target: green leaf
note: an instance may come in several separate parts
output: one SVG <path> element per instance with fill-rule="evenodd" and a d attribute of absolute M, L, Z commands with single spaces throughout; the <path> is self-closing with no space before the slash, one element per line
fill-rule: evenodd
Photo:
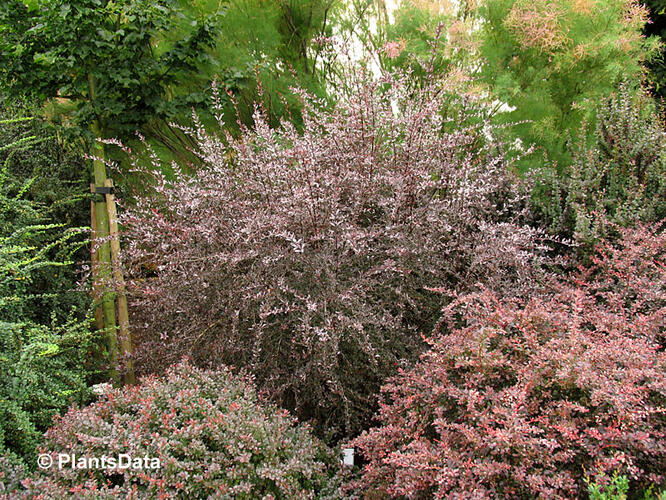
<path fill-rule="evenodd" d="M 29 12 L 35 11 L 39 6 L 39 0 L 22 0 L 24 5 L 27 7 Z"/>
<path fill-rule="evenodd" d="M 53 65 L 55 63 L 56 59 L 52 54 L 46 53 L 38 53 L 34 54 L 33 59 L 35 63 L 44 65 L 49 66 Z"/>

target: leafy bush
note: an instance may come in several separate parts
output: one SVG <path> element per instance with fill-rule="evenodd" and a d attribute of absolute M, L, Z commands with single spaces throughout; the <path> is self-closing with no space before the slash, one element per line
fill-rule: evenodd
<path fill-rule="evenodd" d="M 146 377 L 140 385 L 108 390 L 100 400 L 83 409 L 72 409 L 47 432 L 45 448 L 57 465 L 59 453 L 81 457 L 116 457 L 124 453 L 132 457 L 159 459 L 160 467 L 94 469 L 52 467 L 40 477 L 36 476 L 24 484 L 30 492 L 47 497 L 62 492 L 78 493 L 93 488 L 102 496 L 168 498 L 230 498 L 243 499 L 266 498 L 322 498 L 335 495 L 337 470 L 341 467 L 337 459 L 301 425 L 297 426 L 286 411 L 260 405 L 255 391 L 247 381 L 233 376 L 226 367 L 216 371 L 203 371 L 184 361 L 168 371 L 164 378 Z"/>
<path fill-rule="evenodd" d="M 42 433 L 51 425 L 53 416 L 60 413 L 73 404 L 87 401 L 90 395 L 86 382 L 92 368 L 89 358 L 93 346 L 87 324 L 74 320 L 68 323 L 52 327 L 28 323 L 8 323 L 0 321 L 0 417 L 0 452 L 9 456 L 15 461 L 23 461 L 28 468 L 34 468 L 37 445 L 42 441 Z"/>
<path fill-rule="evenodd" d="M 19 230 L 11 244 L 32 247 L 47 261 L 58 262 L 83 261 L 89 259 L 89 253 L 79 237 L 63 229 L 87 226 L 90 220 L 90 202 L 87 196 L 89 183 L 88 172 L 76 147 L 62 145 L 55 129 L 46 126 L 42 120 L 28 116 L 31 107 L 24 103 L 3 102 L 0 118 L 0 188 L 3 192 L 0 213 L 0 235 L 6 237 Z M 53 313 L 59 321 L 67 321 L 74 306 L 78 310 L 79 318 L 83 318 L 90 301 L 85 290 L 77 290 L 77 269 L 70 265 L 39 265 L 32 267 L 29 280 L 13 281 L 13 285 L 21 285 L 25 295 L 32 296 L 20 310 L 15 309 L 17 321 L 31 320 L 40 323 L 51 323 Z M 45 230 L 26 229 L 28 225 L 63 225 Z M 54 244 L 61 236 L 66 236 L 60 243 Z"/>
<path fill-rule="evenodd" d="M 595 481 L 588 482 L 588 492 L 590 500 L 624 500 L 628 499 L 629 485 L 628 477 L 616 474 L 609 478 L 603 475 Z M 643 494 L 640 498 L 644 500 L 666 500 L 666 490 L 655 495 L 652 484 Z"/>
<path fill-rule="evenodd" d="M 52 273 L 71 264 L 67 259 L 81 244 L 81 229 L 63 230 L 63 225 L 48 223 L 39 204 L 24 197 L 30 185 L 29 181 L 19 185 L 9 168 L 13 155 L 9 154 L 0 168 L 0 435 L 0 452 L 15 462 L 24 461 L 28 468 L 35 467 L 34 456 L 42 433 L 51 423 L 53 415 L 62 411 L 73 403 L 86 400 L 88 393 L 85 379 L 96 369 L 90 360 L 94 342 L 89 330 L 89 322 L 72 307 L 66 316 L 59 301 L 49 302 L 49 298 L 65 295 L 65 291 L 49 287 L 37 290 L 34 283 L 48 272 Z M 3 146 L 0 152 L 13 151 L 34 146 L 39 139 L 34 136 L 22 136 Z M 33 310 L 41 308 L 45 317 L 42 323 L 36 321 L 41 318 Z M 69 283 L 72 287 L 74 279 L 70 274 Z M 0 125 L 12 124 L 3 119 Z"/>
<path fill-rule="evenodd" d="M 666 464 L 666 354 L 663 334 L 666 324 L 666 235 L 644 227 L 624 232 L 623 244 L 615 249 L 604 248 L 594 265 L 567 282 L 556 284 L 551 298 L 501 300 L 489 291 L 459 297 L 446 311 L 445 319 L 430 340 L 431 348 L 413 370 L 403 372 L 384 388 L 384 400 L 379 415 L 381 426 L 364 433 L 354 443 L 368 459 L 359 484 L 380 495 L 446 497 L 453 494 L 480 497 L 519 498 L 576 498 L 585 491 L 584 477 L 589 473 L 626 475 L 637 492 L 651 484 L 664 487 Z"/>
<path fill-rule="evenodd" d="M 305 131 L 301 136 L 290 123 L 271 130 L 259 109 L 254 130 L 245 129 L 239 139 L 210 137 L 201 129 L 193 131 L 207 166 L 192 178 L 157 179 L 152 196 L 140 196 L 123 218 L 126 231 L 125 255 L 132 298 L 133 324 L 137 326 L 138 364 L 143 370 L 159 370 L 187 354 L 203 365 L 227 364 L 250 369 L 264 393 L 319 429 L 329 429 L 334 437 L 356 433 L 370 417 L 379 385 L 400 364 L 414 359 L 422 344 L 419 333 L 431 330 L 441 308 L 441 299 L 429 287 L 471 288 L 479 281 L 508 293 L 534 286 L 538 233 L 520 225 L 525 190 L 514 179 L 495 144 L 475 150 L 479 130 L 442 133 L 441 92 L 431 87 L 410 94 L 400 80 L 356 81 L 356 92 L 327 112 L 303 94 Z"/>
<path fill-rule="evenodd" d="M 616 473 L 611 478 L 607 480 L 607 484 L 603 486 L 596 482 L 592 482 L 588 483 L 588 493 L 591 500 L 626 500 L 629 487 L 629 482 L 627 476 L 621 476 Z M 602 479 L 606 479 L 604 476 Z"/>
<path fill-rule="evenodd" d="M 14 463 L 6 455 L 0 455 L 0 495 L 6 496 L 13 495 L 20 495 L 21 487 L 21 481 L 25 479 L 26 477 L 23 467 Z"/>
<path fill-rule="evenodd" d="M 563 177 L 551 176 L 555 181 L 545 183 L 550 194 L 549 202 L 544 210 L 555 229 L 583 243 L 592 244 L 600 238 L 607 237 L 614 224 L 626 226 L 641 222 L 654 222 L 666 218 L 666 131 L 650 97 L 643 94 L 634 95 L 625 85 L 619 92 L 603 99 L 597 109 L 596 125 L 591 134 L 587 126 L 579 134 L 578 144 L 571 151 L 574 162 Z"/>

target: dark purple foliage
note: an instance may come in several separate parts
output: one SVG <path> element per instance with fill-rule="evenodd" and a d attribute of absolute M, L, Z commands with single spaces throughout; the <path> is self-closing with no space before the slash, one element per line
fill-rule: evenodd
<path fill-rule="evenodd" d="M 473 289 L 478 283 L 511 294 L 533 289 L 539 276 L 534 269 L 540 249 L 538 232 L 520 224 L 525 190 L 511 174 L 499 148 L 487 138 L 481 127 L 446 134 L 439 110 L 445 101 L 441 91 L 433 87 L 409 94 L 402 81 L 386 78 L 379 81 L 361 80 L 351 97 L 328 110 L 303 93 L 303 134 L 288 123 L 271 130 L 260 110 L 255 113 L 255 129 L 243 129 L 241 137 L 220 139 L 206 134 L 202 127 L 190 131 L 198 140 L 201 155 L 207 166 L 192 177 L 179 176 L 173 183 L 159 177 L 149 197 L 141 197 L 122 219 L 126 230 L 126 263 L 130 276 L 131 304 L 138 348 L 138 365 L 142 371 L 159 371 L 188 353 L 197 363 L 212 366 L 224 363 L 251 370 L 262 392 L 332 436 L 352 435 L 368 424 L 380 383 L 399 366 L 414 360 L 423 347 L 421 333 L 431 331 L 442 307 L 441 297 L 429 288 Z"/>

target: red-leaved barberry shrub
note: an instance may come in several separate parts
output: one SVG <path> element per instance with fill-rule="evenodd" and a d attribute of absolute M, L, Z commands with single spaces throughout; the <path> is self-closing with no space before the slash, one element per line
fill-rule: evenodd
<path fill-rule="evenodd" d="M 57 421 L 47 433 L 43 452 L 51 455 L 54 465 L 43 474 L 24 481 L 25 495 L 34 498 L 59 498 L 58 491 L 76 498 L 85 492 L 94 491 L 98 498 L 231 498 L 235 499 L 320 498 L 335 497 L 338 484 L 339 460 L 320 442 L 312 436 L 306 425 L 297 425 L 285 410 L 260 405 L 252 385 L 224 369 L 206 372 L 183 361 L 161 378 L 150 376 L 143 379 L 140 385 L 109 390 L 100 401 L 82 409 L 72 409 Z M 78 458 L 115 457 L 126 454 L 133 459 L 146 457 L 159 459 L 160 467 L 156 468 L 149 462 L 144 462 L 143 468 L 125 467 L 90 469 L 72 467 L 69 462 L 59 469 L 59 454 L 73 455 Z"/>
<path fill-rule="evenodd" d="M 420 333 L 431 331 L 442 307 L 441 296 L 428 288 L 469 289 L 478 283 L 513 294 L 535 279 L 534 265 L 541 248 L 537 232 L 521 224 L 525 190 L 511 174 L 499 148 L 478 129 L 446 133 L 440 109 L 445 101 L 442 90 L 431 87 L 410 93 L 402 81 L 388 77 L 376 81 L 361 79 L 351 96 L 329 109 L 302 93 L 304 132 L 297 131 L 289 122 L 271 130 L 259 108 L 254 116 L 255 128 L 243 129 L 239 138 L 210 136 L 201 128 L 190 131 L 198 140 L 199 152 L 207 167 L 192 176 L 168 180 L 158 177 L 149 196 L 141 196 L 123 217 L 134 329 L 137 340 L 137 364 L 142 371 L 158 371 L 188 353 L 196 362 L 211 366 L 223 363 L 249 369 L 264 394 L 331 436 L 352 435 L 368 424 L 380 384 L 403 363 L 414 361 L 423 348 Z"/>
<path fill-rule="evenodd" d="M 652 482 L 661 487 L 666 483 L 666 358 L 663 339 L 666 313 L 666 235 L 644 227 L 625 231 L 618 247 L 601 247 L 593 269 L 581 270 L 575 279 L 554 284 L 551 298 L 500 299 L 489 290 L 461 296 L 445 310 L 445 318 L 430 339 L 431 348 L 412 370 L 403 372 L 384 387 L 378 427 L 364 433 L 354 443 L 368 460 L 358 484 L 370 495 L 415 498 L 574 498 L 585 494 L 585 476 L 624 474 L 638 491 Z"/>

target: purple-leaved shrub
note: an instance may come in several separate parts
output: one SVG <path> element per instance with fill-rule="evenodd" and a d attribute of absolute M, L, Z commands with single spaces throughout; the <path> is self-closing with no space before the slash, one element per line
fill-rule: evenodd
<path fill-rule="evenodd" d="M 215 366 L 222 363 L 244 368 L 253 373 L 261 392 L 332 437 L 351 436 L 368 424 L 380 383 L 400 367 L 416 359 L 423 346 L 421 334 L 431 330 L 442 307 L 441 296 L 431 289 L 471 290 L 479 283 L 506 294 L 524 293 L 538 286 L 539 274 L 535 271 L 543 246 L 538 232 L 521 223 L 527 191 L 511 173 L 500 147 L 479 127 L 447 132 L 441 113 L 445 93 L 434 86 L 410 92 L 399 78 L 385 77 L 375 81 L 360 76 L 350 97 L 329 108 L 302 92 L 304 132 L 286 122 L 272 130 L 259 107 L 254 115 L 254 129 L 243 128 L 238 138 L 209 136 L 200 125 L 191 131 L 207 168 L 172 181 L 158 175 L 149 196 L 140 196 L 122 218 L 126 239 L 125 262 L 129 275 L 132 317 L 137 343 L 137 364 L 142 371 L 159 371 L 188 353 L 198 365 Z"/>

